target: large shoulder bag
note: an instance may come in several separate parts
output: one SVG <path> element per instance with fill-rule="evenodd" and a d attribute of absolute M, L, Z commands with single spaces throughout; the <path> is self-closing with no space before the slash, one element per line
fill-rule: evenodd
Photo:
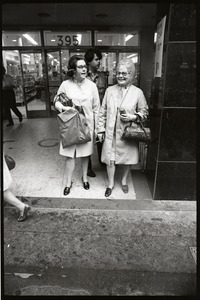
<path fill-rule="evenodd" d="M 121 140 L 127 141 L 131 141 L 146 142 L 146 143 L 151 141 L 151 133 L 150 128 L 144 126 L 141 120 L 141 118 L 138 114 L 138 123 L 132 122 L 130 122 L 130 125 L 126 126 L 122 135 Z"/>
<path fill-rule="evenodd" d="M 72 145 L 81 144 L 91 141 L 91 137 L 89 128 L 85 116 L 76 109 L 71 108 L 67 111 L 61 113 L 57 115 L 57 119 L 60 130 L 61 141 L 62 143 L 63 148 L 65 148 Z"/>

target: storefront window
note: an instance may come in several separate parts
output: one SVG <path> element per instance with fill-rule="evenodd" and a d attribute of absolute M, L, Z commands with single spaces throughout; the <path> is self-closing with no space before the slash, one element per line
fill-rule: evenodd
<path fill-rule="evenodd" d="M 139 36 L 138 32 L 126 33 L 112 33 L 95 31 L 95 45 L 100 46 L 139 46 Z"/>
<path fill-rule="evenodd" d="M 74 46 L 72 47 L 81 46 L 90 46 L 91 44 L 91 33 L 90 31 L 84 32 L 76 32 L 78 31 L 70 32 L 60 32 L 48 31 L 44 31 L 44 40 L 45 46 Z"/>
<path fill-rule="evenodd" d="M 13 46 L 11 47 L 20 46 L 41 46 L 41 40 L 40 33 L 38 32 L 25 32 L 27 31 L 22 32 L 8 31 L 10 32 L 3 31 L 2 36 L 2 46 Z"/>
<path fill-rule="evenodd" d="M 115 76 L 114 76 L 116 68 L 116 53 L 114 52 L 102 52 L 102 56 L 101 65 L 99 70 L 102 71 L 106 72 L 106 74 L 108 77 L 108 83 L 109 85 L 113 85 L 115 82 Z"/>

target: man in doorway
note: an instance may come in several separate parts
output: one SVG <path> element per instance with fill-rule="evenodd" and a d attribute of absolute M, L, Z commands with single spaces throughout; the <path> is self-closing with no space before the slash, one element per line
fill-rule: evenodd
<path fill-rule="evenodd" d="M 3 102 L 3 106 L 5 114 L 5 116 L 9 123 L 5 126 L 13 126 L 14 124 L 13 119 L 11 113 L 11 109 L 16 114 L 19 119 L 20 122 L 22 122 L 22 115 L 20 111 L 18 109 L 16 105 L 16 101 L 15 92 L 14 90 L 15 86 L 14 80 L 12 76 L 8 74 L 6 74 L 6 70 L 2 65 L 2 75 L 3 85 L 2 83 L 3 88 L 2 92 Z"/>
<path fill-rule="evenodd" d="M 103 96 L 104 98 L 105 91 L 108 86 L 108 82 L 106 72 L 100 71 L 99 72 L 100 62 L 102 58 L 102 55 L 100 51 L 96 49 L 91 48 L 85 53 L 85 57 L 88 68 L 88 74 L 87 78 L 94 82 L 96 85 L 98 89 L 100 101 L 100 104 L 102 104 Z M 92 168 L 91 157 L 89 159 L 88 172 L 87 176 L 94 177 L 97 175 L 93 172 Z M 102 144 L 98 142 L 97 145 L 98 155 L 99 161 L 101 164 L 101 156 Z"/>

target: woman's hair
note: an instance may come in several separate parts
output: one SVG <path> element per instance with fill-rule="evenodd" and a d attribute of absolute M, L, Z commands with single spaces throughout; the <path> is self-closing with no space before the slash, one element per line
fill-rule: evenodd
<path fill-rule="evenodd" d="M 100 61 L 102 59 L 102 55 L 100 51 L 97 49 L 96 49 L 91 48 L 87 50 L 85 54 L 85 57 L 87 64 L 93 60 L 95 55 L 95 53 Z"/>
<path fill-rule="evenodd" d="M 129 81 L 132 82 L 134 81 L 136 69 L 135 70 L 135 65 L 131 59 L 130 58 L 126 58 L 122 60 L 118 63 L 117 68 L 118 71 L 119 67 L 123 65 L 124 67 L 125 65 L 127 69 L 130 74 L 130 78 Z"/>
<path fill-rule="evenodd" d="M 84 56 L 80 55 L 74 55 L 71 57 L 70 58 L 68 63 L 68 67 L 67 76 L 72 77 L 73 77 L 74 74 L 76 70 L 77 65 L 77 61 L 80 60 L 84 60 L 85 62 L 85 60 Z"/>

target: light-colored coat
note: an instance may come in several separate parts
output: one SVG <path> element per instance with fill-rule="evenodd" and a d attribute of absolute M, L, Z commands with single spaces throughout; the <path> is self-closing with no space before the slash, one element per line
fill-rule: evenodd
<path fill-rule="evenodd" d="M 70 157 L 74 157 L 75 152 L 76 150 L 76 157 L 85 157 L 91 155 L 93 152 L 93 146 L 94 130 L 96 127 L 98 113 L 100 105 L 99 95 L 98 94 L 98 90 L 95 84 L 86 78 L 80 85 L 75 80 L 71 79 L 62 82 L 57 92 L 57 95 L 62 92 L 66 94 L 69 99 L 72 99 L 73 103 L 78 106 L 82 106 L 84 111 L 85 115 L 91 135 L 91 141 L 86 143 L 75 145 L 69 146 L 63 149 L 61 142 L 60 145 L 60 154 L 64 156 Z"/>
<path fill-rule="evenodd" d="M 127 92 L 122 100 L 122 94 L 120 85 L 115 85 L 107 88 L 99 113 L 97 131 L 98 133 L 105 132 L 105 138 L 102 149 L 101 161 L 109 165 L 112 146 L 112 142 L 114 135 L 114 130 L 116 125 L 116 157 L 115 164 L 137 164 L 139 159 L 138 142 L 132 142 L 122 141 L 121 139 L 124 129 L 124 127 L 130 124 L 130 122 L 122 122 L 120 119 L 119 106 L 122 101 L 121 107 L 125 109 L 127 113 L 133 114 L 137 112 L 143 120 L 147 117 L 148 113 L 148 106 L 142 90 L 135 86 L 131 85 L 127 88 Z"/>

